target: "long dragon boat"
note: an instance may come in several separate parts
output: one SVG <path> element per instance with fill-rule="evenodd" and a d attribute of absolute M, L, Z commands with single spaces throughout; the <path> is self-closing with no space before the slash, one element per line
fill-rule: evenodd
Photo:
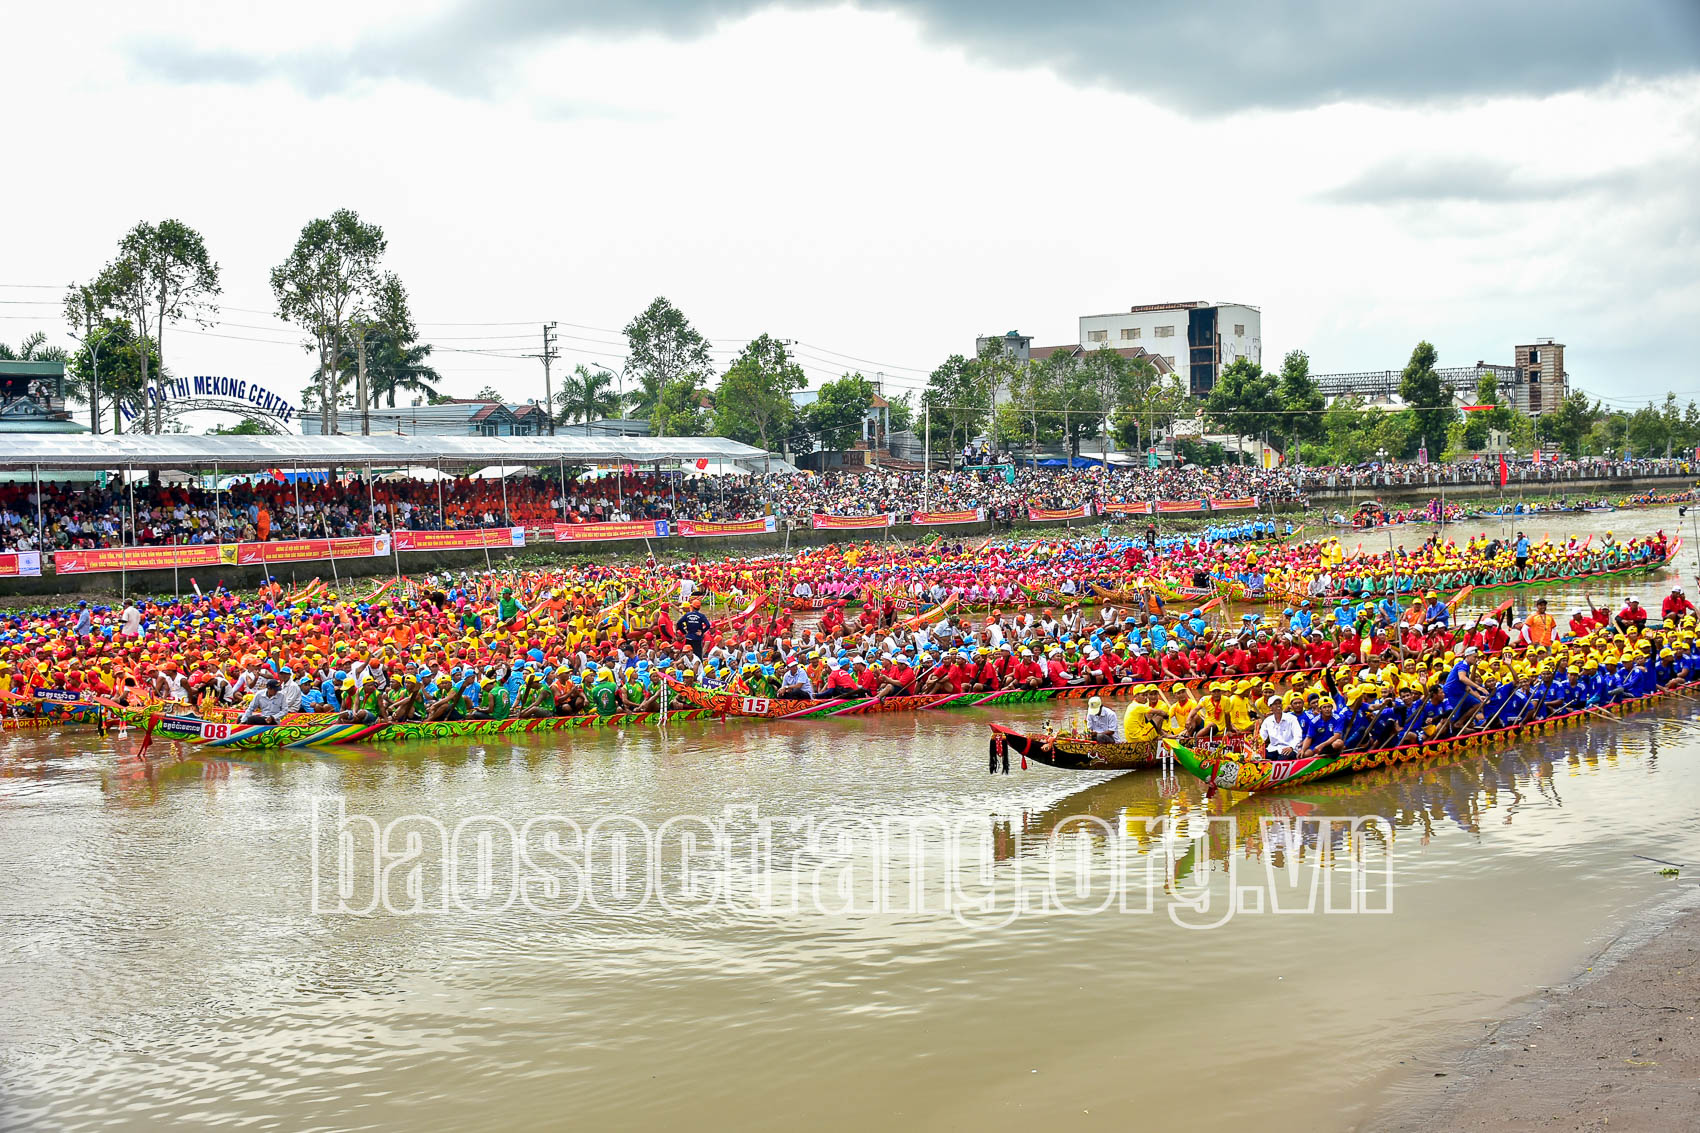
<path fill-rule="evenodd" d="M 1307 756 L 1285 760 L 1264 758 L 1226 749 L 1195 751 L 1176 739 L 1167 740 L 1178 767 L 1213 789 L 1253 792 L 1280 789 L 1334 776 L 1457 755 L 1525 737 L 1546 734 L 1590 720 L 1633 713 L 1681 690 L 1671 689 L 1605 706 L 1585 708 L 1537 721 L 1481 731 L 1437 741 L 1426 741 L 1331 755 Z"/>
<path fill-rule="evenodd" d="M 1029 735 L 993 723 L 993 759 L 1012 751 L 1026 759 L 1059 769 L 1099 771 L 1130 771 L 1158 766 L 1163 757 L 1162 740 L 1101 743 L 1074 736 Z"/>
<path fill-rule="evenodd" d="M 103 707 L 84 698 L 82 694 L 72 690 L 37 688 L 28 696 L 6 690 L 0 690 L 0 730 L 14 730 L 45 727 L 103 727 L 107 718 Z"/>
<path fill-rule="evenodd" d="M 156 708 L 122 707 L 113 711 L 128 724 L 158 738 L 213 748 L 251 749 L 282 748 L 315 748 L 359 743 L 368 744 L 512 735 L 596 727 L 629 727 L 707 718 L 710 712 L 694 707 L 657 712 L 577 715 L 573 716 L 369 724 L 346 724 L 327 714 L 292 714 L 276 725 L 248 725 L 194 715 L 173 715 Z"/>
<path fill-rule="evenodd" d="M 1679 535 L 1671 543 L 1662 557 L 1641 562 L 1623 564 L 1597 570 L 1520 578 L 1499 579 L 1485 582 L 1465 583 L 1480 591 L 1519 589 L 1597 580 L 1617 576 L 1655 573 L 1674 563 L 1683 541 Z M 1370 600 L 1387 596 L 1389 592 L 1381 587 L 1357 591 L 1334 590 L 1317 596 L 1305 591 L 1302 596 L 1314 599 L 1333 599 L 1344 597 L 1354 601 Z M 1429 589 L 1442 589 L 1461 584 L 1456 578 L 1442 584 L 1430 579 L 1413 579 L 1393 592 L 1396 596 L 1410 596 Z"/>
<path fill-rule="evenodd" d="M 1130 696 L 1138 685 L 1133 682 L 1055 687 L 1021 688 L 974 692 L 921 694 L 882 697 L 863 695 L 810 700 L 758 695 L 746 691 L 714 689 L 688 685 L 668 678 L 669 694 L 721 718 L 744 717 L 778 720 L 802 719 L 909 711 L 927 711 L 1035 703 L 1057 700 L 1081 701 L 1097 696 L 1105 699 Z M 1163 686 L 1178 682 L 1194 690 L 1225 679 L 1270 680 L 1285 689 L 1294 679 L 1311 677 L 1319 670 L 1309 667 L 1263 675 L 1242 674 L 1228 679 L 1220 675 L 1161 680 Z"/>
<path fill-rule="evenodd" d="M 877 713 L 938 710 L 1041 702 L 1057 699 L 1080 699 L 1132 686 L 1084 686 L 1056 689 L 1010 689 L 987 692 L 971 692 L 878 697 L 864 696 L 810 700 L 759 696 L 734 691 L 712 690 L 668 681 L 671 694 L 712 716 L 723 718 L 737 717 L 776 720 L 813 719 Z"/>

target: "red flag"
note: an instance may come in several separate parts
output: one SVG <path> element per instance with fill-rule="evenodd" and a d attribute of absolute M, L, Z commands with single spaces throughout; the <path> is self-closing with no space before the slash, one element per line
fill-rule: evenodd
<path fill-rule="evenodd" d="M 1498 474 L 1499 486 L 1504 487 L 1507 485 L 1509 478 L 1509 470 L 1503 454 L 1498 456 Z"/>
<path fill-rule="evenodd" d="M 708 460 L 705 458 L 698 458 L 694 464 L 698 471 L 705 471 L 708 467 Z"/>

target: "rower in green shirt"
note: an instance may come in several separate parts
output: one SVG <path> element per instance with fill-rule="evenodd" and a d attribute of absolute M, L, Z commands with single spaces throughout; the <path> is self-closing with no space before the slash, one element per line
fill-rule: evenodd
<path fill-rule="evenodd" d="M 595 711 L 601 716 L 612 716 L 620 711 L 617 691 L 612 672 L 606 668 L 598 669 L 596 680 L 591 689 L 590 698 Z"/>

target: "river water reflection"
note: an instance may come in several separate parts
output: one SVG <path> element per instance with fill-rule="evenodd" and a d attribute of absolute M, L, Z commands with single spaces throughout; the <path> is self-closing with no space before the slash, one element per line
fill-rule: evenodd
<path fill-rule="evenodd" d="M 188 761 L 141 769 L 117 759 L 135 740 L 30 734 L 0 736 L 0 940 L 0 1124 L 74 1128 L 243 1123 L 262 1128 L 696 1127 L 758 1129 L 899 1127 L 1005 1129 L 1147 1123 L 1194 1130 L 1352 1128 L 1395 1076 L 1553 981 L 1671 883 L 1650 859 L 1699 862 L 1697 701 L 1681 699 L 1619 722 L 1592 721 L 1498 751 L 1380 772 L 1263 798 L 1204 798 L 1196 785 L 1147 772 L 1114 778 L 1037 768 L 987 775 L 987 722 L 1037 728 L 1078 705 L 776 725 L 702 722 L 657 732 L 582 731 L 467 749 L 428 745 L 268 762 Z M 487 815 L 486 832 L 558 815 L 557 881 L 577 880 L 595 898 L 567 908 L 567 885 L 500 906 L 521 865 L 469 834 L 450 856 L 469 865 L 466 910 L 315 912 L 315 901 L 361 905 L 380 888 L 363 825 L 337 844 L 336 805 L 391 829 L 399 857 L 413 832 L 429 866 L 435 830 Z M 891 877 L 920 867 L 925 894 L 980 901 L 1028 891 L 1030 909 L 855 906 L 875 888 L 856 838 L 910 819 L 920 832 L 881 860 Z M 1276 886 L 1314 867 L 1343 910 L 1275 914 Z M 730 853 L 716 857 L 706 824 L 691 851 L 677 824 L 652 857 L 638 834 L 685 815 L 723 821 Z M 1109 878 L 1133 897 L 1090 915 L 1038 907 L 1047 894 L 1086 909 Z M 440 896 L 436 872 L 392 870 L 397 901 Z M 751 857 L 759 819 L 831 819 L 818 839 L 783 821 L 768 831 L 769 857 Z M 588 850 L 593 823 L 629 815 L 631 839 Z M 1362 818 L 1356 842 L 1321 819 Z M 637 900 L 647 872 L 671 900 Z M 754 893 L 811 896 L 753 907 Z M 741 901 L 702 899 L 717 884 Z"/>

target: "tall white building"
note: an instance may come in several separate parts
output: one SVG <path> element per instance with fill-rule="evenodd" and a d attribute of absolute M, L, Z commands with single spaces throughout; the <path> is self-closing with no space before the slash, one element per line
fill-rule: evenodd
<path fill-rule="evenodd" d="M 1260 309 L 1246 305 L 1200 301 L 1133 306 L 1129 311 L 1079 317 L 1080 346 L 1088 350 L 1107 345 L 1118 349 L 1139 347 L 1166 360 L 1193 396 L 1202 396 L 1212 389 L 1221 368 L 1244 356 L 1262 365 Z"/>

